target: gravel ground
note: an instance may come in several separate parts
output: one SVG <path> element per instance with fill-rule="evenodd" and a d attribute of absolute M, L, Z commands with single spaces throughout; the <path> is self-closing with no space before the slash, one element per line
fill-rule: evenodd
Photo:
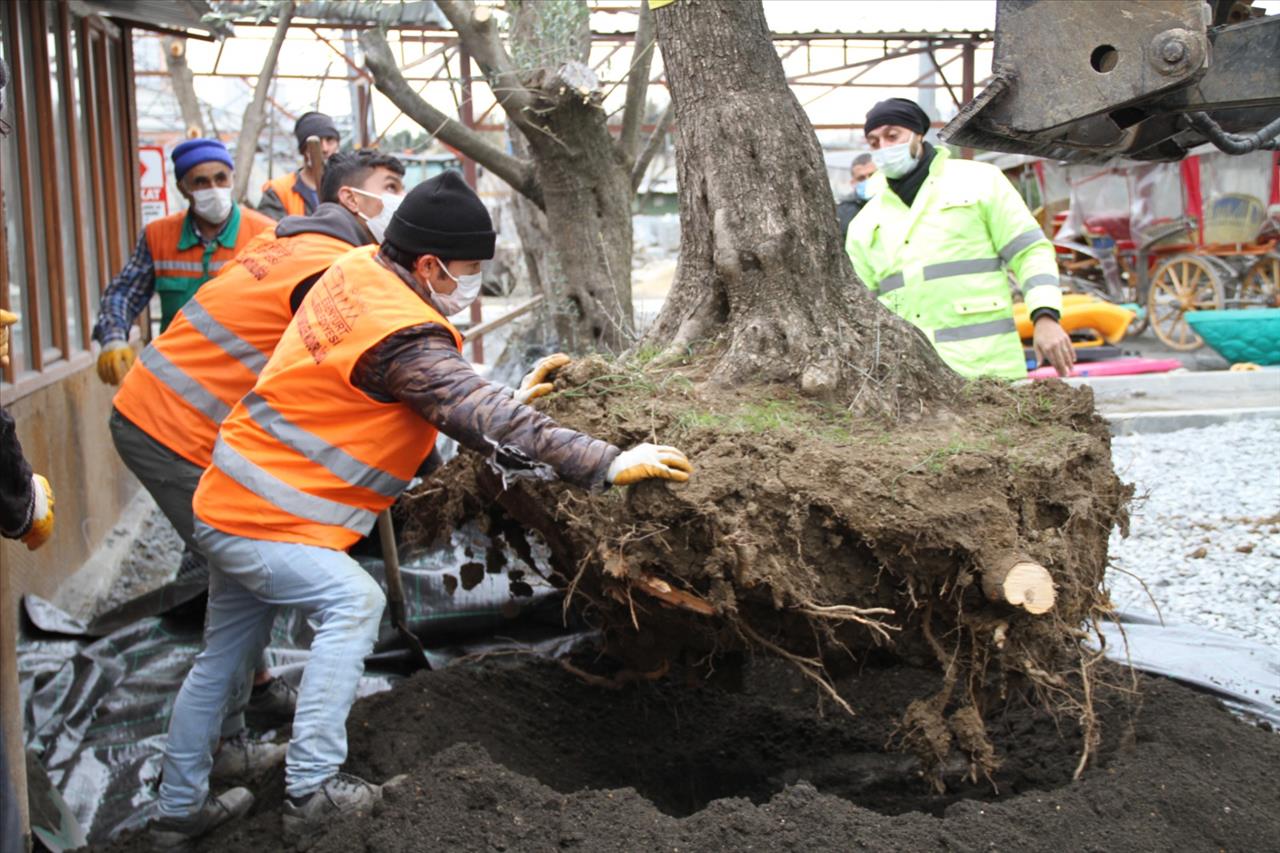
<path fill-rule="evenodd" d="M 1280 453 L 1280 420 L 1259 420 L 1158 434 L 1118 437 L 1113 440 L 1113 459 L 1122 478 L 1137 485 L 1131 532 L 1126 540 L 1115 532 L 1110 543 L 1112 566 L 1123 571 L 1110 572 L 1113 601 L 1120 610 L 1152 610 L 1151 600 L 1133 575 L 1142 577 L 1166 622 L 1192 623 L 1280 648 Z"/>

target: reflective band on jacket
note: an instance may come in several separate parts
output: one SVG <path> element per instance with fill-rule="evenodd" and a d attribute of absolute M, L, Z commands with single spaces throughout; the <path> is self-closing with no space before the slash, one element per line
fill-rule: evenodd
<path fill-rule="evenodd" d="M 188 403 L 214 422 L 219 423 L 230 413 L 231 409 L 197 382 L 179 369 L 152 345 L 145 348 L 141 355 L 140 360 L 154 376 L 170 388 Z"/>
<path fill-rule="evenodd" d="M 976 274 L 1001 271 L 1002 263 L 999 258 L 981 258 L 950 261 L 923 266 L 923 277 L 926 281 L 955 276 Z"/>
<path fill-rule="evenodd" d="M 199 273 L 203 274 L 204 270 L 203 262 L 197 261 L 189 261 L 158 259 L 153 261 L 154 267 L 157 272 L 167 272 L 174 271 Z M 217 272 L 229 261 L 225 260 L 210 260 L 209 265 L 209 272 Z"/>
<path fill-rule="evenodd" d="M 267 361 L 266 357 L 255 347 L 228 329 L 208 312 L 194 296 L 184 307 L 181 312 L 198 332 L 254 373 L 260 373 Z"/>
<path fill-rule="evenodd" d="M 213 465 L 241 486 L 275 505 L 299 517 L 321 524 L 342 527 L 363 536 L 372 529 L 377 514 L 368 511 L 306 493 L 284 482 L 238 453 L 220 438 L 216 441 L 212 457 Z"/>
<path fill-rule="evenodd" d="M 1058 276 L 1052 274 L 1043 273 L 1030 276 L 1021 286 L 1024 294 L 1032 289 L 1036 287 L 1050 285 L 1048 286 L 1058 287 L 1060 282 Z"/>
<path fill-rule="evenodd" d="M 1038 227 L 1029 230 L 1013 238 L 999 250 L 1000 257 L 1007 263 L 1011 263 L 1014 257 L 1025 249 L 1046 238 L 1042 230 Z"/>
<path fill-rule="evenodd" d="M 376 467 L 367 465 L 341 449 L 290 422 L 264 399 L 252 391 L 243 398 L 243 403 L 250 416 L 260 427 L 300 455 L 310 458 L 350 485 L 368 489 L 386 497 L 395 498 L 409 486 L 408 482 Z"/>
<path fill-rule="evenodd" d="M 880 294 L 884 294 L 903 287 L 905 283 L 903 272 L 898 272 L 890 275 L 881 280 L 879 284 Z"/>
<path fill-rule="evenodd" d="M 939 343 L 964 341 L 1011 332 L 1016 332 L 1016 323 L 1012 317 L 1007 317 L 994 320 L 943 329 L 934 330 L 934 340 Z"/>

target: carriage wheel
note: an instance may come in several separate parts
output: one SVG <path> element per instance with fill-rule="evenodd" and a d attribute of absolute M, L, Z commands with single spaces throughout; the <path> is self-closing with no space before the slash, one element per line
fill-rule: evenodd
<path fill-rule="evenodd" d="M 1203 345 L 1203 339 L 1191 329 L 1185 318 L 1187 311 L 1222 309 L 1224 302 L 1223 284 L 1217 268 L 1203 258 L 1193 255 L 1178 255 L 1160 265 L 1153 274 L 1147 302 L 1150 325 L 1158 338 L 1173 350 L 1188 351 L 1196 349 Z"/>
<path fill-rule="evenodd" d="M 1280 307 L 1280 253 L 1272 252 L 1258 258 L 1245 272 L 1241 278 L 1237 297 L 1241 303 L 1250 307 Z"/>

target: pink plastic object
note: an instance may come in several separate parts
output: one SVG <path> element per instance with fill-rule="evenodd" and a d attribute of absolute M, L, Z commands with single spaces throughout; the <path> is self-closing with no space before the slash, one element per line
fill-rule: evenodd
<path fill-rule="evenodd" d="M 1183 367 L 1183 363 L 1176 359 L 1124 358 L 1090 363 L 1079 363 L 1073 366 L 1070 376 L 1075 377 L 1089 377 L 1131 375 L 1168 372 Z M 1028 377 L 1032 379 L 1044 379 L 1059 378 L 1053 366 L 1044 366 L 1028 372 Z"/>

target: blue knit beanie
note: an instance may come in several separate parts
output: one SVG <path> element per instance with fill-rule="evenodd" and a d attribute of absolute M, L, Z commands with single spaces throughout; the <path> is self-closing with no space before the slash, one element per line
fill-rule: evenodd
<path fill-rule="evenodd" d="M 225 145 L 217 139 L 198 138 L 185 141 L 174 148 L 170 156 L 175 167 L 176 179 L 180 181 L 190 169 L 202 163 L 214 161 L 223 163 L 230 168 L 234 168 L 234 163 Z"/>

